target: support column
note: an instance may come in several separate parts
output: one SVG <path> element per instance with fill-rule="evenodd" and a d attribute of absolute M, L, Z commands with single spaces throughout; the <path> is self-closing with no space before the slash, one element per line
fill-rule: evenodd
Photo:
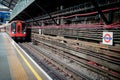
<path fill-rule="evenodd" d="M 105 16 L 104 15 L 102 11 L 98 5 L 98 2 L 95 0 L 91 0 L 92 3 L 96 10 L 100 15 L 104 21 L 106 23 L 104 24 L 109 24 L 109 22 Z"/>
<path fill-rule="evenodd" d="M 62 19 L 60 19 L 60 24 L 63 24 L 64 22 L 64 20 Z M 63 10 L 63 6 L 61 4 L 60 9 L 61 10 Z"/>

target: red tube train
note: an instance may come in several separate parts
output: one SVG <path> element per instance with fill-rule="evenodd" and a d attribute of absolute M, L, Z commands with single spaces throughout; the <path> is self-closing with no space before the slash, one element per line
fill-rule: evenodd
<path fill-rule="evenodd" d="M 16 20 L 17 21 L 12 21 L 12 22 L 6 25 L 6 32 L 14 39 L 20 39 L 25 40 L 26 38 L 26 29 L 25 22 L 24 21 Z"/>

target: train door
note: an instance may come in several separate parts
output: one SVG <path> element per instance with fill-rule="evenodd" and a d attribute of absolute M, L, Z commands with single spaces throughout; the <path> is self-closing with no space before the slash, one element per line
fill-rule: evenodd
<path fill-rule="evenodd" d="M 22 30 L 22 26 L 21 22 L 18 22 L 16 25 L 16 32 L 17 34 L 21 34 Z"/>
<path fill-rule="evenodd" d="M 14 21 L 11 25 L 11 30 L 10 30 L 12 34 L 16 34 L 16 23 Z"/>
<path fill-rule="evenodd" d="M 22 23 L 22 33 L 25 34 L 26 34 L 26 27 L 25 23 Z"/>

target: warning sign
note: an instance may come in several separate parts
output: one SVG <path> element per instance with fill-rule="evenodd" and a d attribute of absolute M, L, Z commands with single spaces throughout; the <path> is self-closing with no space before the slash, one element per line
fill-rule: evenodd
<path fill-rule="evenodd" d="M 113 45 L 113 32 L 103 32 L 103 44 L 112 45 Z"/>

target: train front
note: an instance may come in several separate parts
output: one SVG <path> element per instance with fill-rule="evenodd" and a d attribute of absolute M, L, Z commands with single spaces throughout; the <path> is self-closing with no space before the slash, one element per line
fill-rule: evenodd
<path fill-rule="evenodd" d="M 26 38 L 26 29 L 25 22 L 23 21 L 14 21 L 11 25 L 11 37 L 18 40 L 25 40 Z"/>

